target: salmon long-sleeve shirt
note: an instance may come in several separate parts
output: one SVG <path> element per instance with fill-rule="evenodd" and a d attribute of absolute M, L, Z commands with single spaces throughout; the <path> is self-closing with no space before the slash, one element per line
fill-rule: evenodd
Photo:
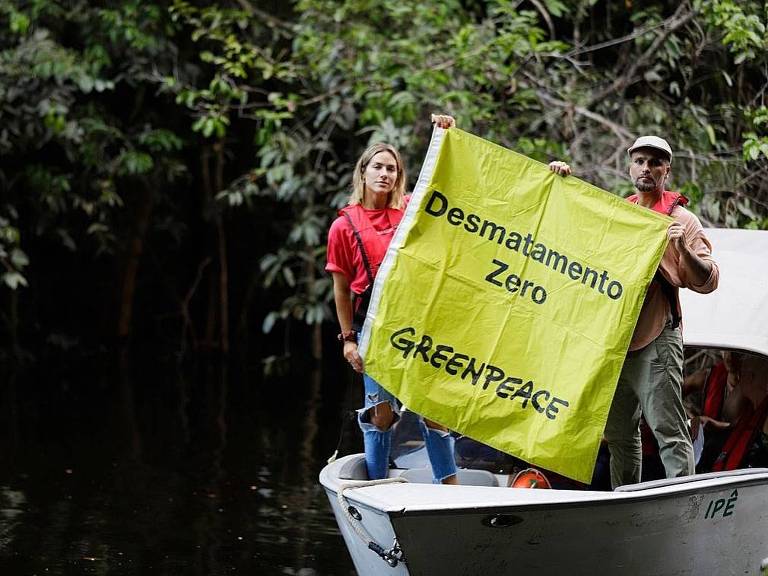
<path fill-rule="evenodd" d="M 687 288 L 700 293 L 709 293 L 717 288 L 719 280 L 719 269 L 712 256 L 712 247 L 705 235 L 700 220 L 692 213 L 678 204 L 670 215 L 683 225 L 685 237 L 692 251 L 701 259 L 711 264 L 711 271 L 706 281 L 700 285 L 695 285 L 690 277 L 690 271 L 684 264 L 677 250 L 671 243 L 667 246 L 659 267 L 660 272 L 674 287 Z M 650 285 L 637 322 L 629 348 L 630 351 L 641 349 L 658 337 L 671 316 L 670 305 L 658 282 L 654 281 Z M 682 310 L 682 322 L 685 322 L 685 310 Z"/>

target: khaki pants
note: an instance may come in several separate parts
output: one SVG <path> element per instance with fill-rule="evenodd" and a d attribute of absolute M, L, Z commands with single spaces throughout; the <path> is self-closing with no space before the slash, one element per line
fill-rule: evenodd
<path fill-rule="evenodd" d="M 681 398 L 683 354 L 682 338 L 680 329 L 667 326 L 657 338 L 643 349 L 628 353 L 616 389 L 605 430 L 605 436 L 611 455 L 610 467 L 612 487 L 639 482 L 641 478 L 642 454 L 639 421 L 642 414 L 658 442 L 660 455 L 668 478 L 694 474 L 693 450 L 687 423 L 687 418 Z"/>

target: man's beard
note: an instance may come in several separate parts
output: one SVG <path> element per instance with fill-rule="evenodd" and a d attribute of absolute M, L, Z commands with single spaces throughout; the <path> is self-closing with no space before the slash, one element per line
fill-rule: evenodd
<path fill-rule="evenodd" d="M 636 189 L 641 192 L 652 192 L 656 190 L 656 183 L 646 179 L 637 178 L 633 183 Z"/>

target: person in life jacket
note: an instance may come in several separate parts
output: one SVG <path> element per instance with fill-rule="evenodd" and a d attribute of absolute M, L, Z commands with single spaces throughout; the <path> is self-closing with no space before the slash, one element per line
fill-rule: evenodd
<path fill-rule="evenodd" d="M 762 442 L 761 427 L 765 429 L 768 410 L 768 391 L 766 387 L 766 363 L 762 358 L 739 352 L 723 351 L 723 360 L 710 368 L 697 371 L 685 378 L 684 393 L 695 394 L 698 389 L 703 389 L 700 421 L 706 424 L 704 448 L 701 459 L 697 464 L 697 472 L 731 470 L 754 464 L 754 444 Z"/>
<path fill-rule="evenodd" d="M 667 141 L 657 136 L 641 136 L 628 148 L 629 164 L 628 173 L 636 191 L 627 201 L 638 205 L 638 209 L 648 209 L 673 217 L 667 232 L 669 241 L 656 275 L 649 287 L 637 322 L 612 403 L 604 434 L 611 454 L 611 482 L 613 487 L 640 482 L 642 458 L 639 424 L 642 414 L 659 444 L 659 454 L 668 478 L 694 474 L 693 449 L 681 394 L 683 358 L 681 323 L 682 316 L 678 298 L 679 288 L 688 288 L 700 293 L 709 293 L 716 289 L 719 281 L 719 269 L 711 254 L 711 245 L 698 218 L 684 207 L 689 201 L 678 193 L 667 190 L 666 185 L 671 173 L 672 151 Z M 551 162 L 550 170 L 565 177 L 572 172 L 570 166 L 563 162 Z"/>
<path fill-rule="evenodd" d="M 363 433 L 365 457 L 369 480 L 386 478 L 389 465 L 392 427 L 400 418 L 400 404 L 394 396 L 365 372 L 363 360 L 358 352 L 357 339 L 364 320 L 374 280 L 389 245 L 400 222 L 409 199 L 405 194 L 407 178 L 399 152 L 389 144 L 377 143 L 365 150 L 356 163 L 352 179 L 352 189 L 348 203 L 331 225 L 328 236 L 326 270 L 332 274 L 336 311 L 341 331 L 338 336 L 344 357 L 353 369 L 363 375 L 364 391 L 364 406 L 358 412 L 358 423 Z M 419 419 L 435 482 L 457 484 L 454 450 L 454 439 L 446 428 L 427 420 Z M 451 116 L 433 116 L 433 121 L 439 128 L 448 129 L 456 123 Z"/>
<path fill-rule="evenodd" d="M 714 461 L 735 425 L 752 411 L 751 403 L 740 384 L 742 356 L 739 352 L 722 351 L 722 361 L 696 371 L 684 377 L 683 394 L 685 404 L 696 408 L 691 420 L 691 436 L 694 444 L 699 436 L 703 437 L 703 449 L 699 460 L 696 464 L 697 472 L 709 472 Z"/>

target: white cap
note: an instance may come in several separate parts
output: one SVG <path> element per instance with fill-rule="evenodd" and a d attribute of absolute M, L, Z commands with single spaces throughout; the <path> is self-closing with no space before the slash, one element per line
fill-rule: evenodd
<path fill-rule="evenodd" d="M 654 148 L 662 151 L 667 155 L 670 163 L 672 159 L 672 151 L 670 146 L 666 140 L 656 136 L 640 136 L 627 151 L 629 155 L 635 150 L 641 148 Z"/>

